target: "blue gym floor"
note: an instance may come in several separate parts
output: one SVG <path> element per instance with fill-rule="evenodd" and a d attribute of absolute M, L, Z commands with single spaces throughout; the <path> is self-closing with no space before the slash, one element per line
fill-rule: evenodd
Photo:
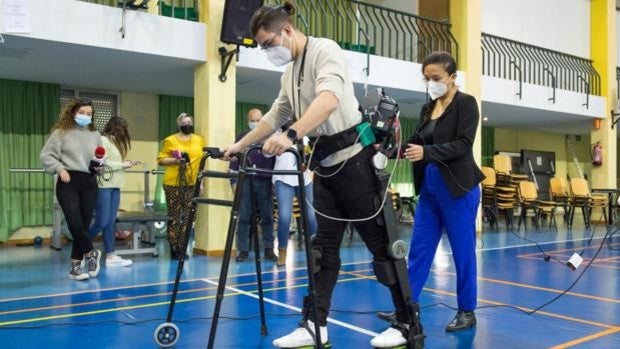
<path fill-rule="evenodd" d="M 578 224 L 568 232 L 559 217 L 559 231 L 552 230 L 519 232 L 523 236 L 539 242 L 546 253 L 563 261 L 585 248 L 583 265 L 574 272 L 554 261 L 545 262 L 539 248 L 500 227 L 500 232 L 484 232 L 478 242 L 478 271 L 479 303 L 477 328 L 454 334 L 444 332 L 444 327 L 454 316 L 455 297 L 456 279 L 447 241 L 442 241 L 421 299 L 423 325 L 427 336 L 425 348 L 620 348 L 620 252 L 620 234 L 605 242 L 597 257 L 572 290 L 534 315 L 527 315 L 517 309 L 488 306 L 509 305 L 530 311 L 561 294 L 580 276 L 603 242 L 604 228 L 598 226 L 591 244 L 586 244 L 591 233 Z M 58 252 L 45 247 L 4 247 L 0 252 L 0 347 L 8 348 L 158 348 L 152 336 L 157 326 L 165 321 L 177 263 L 168 259 L 167 252 L 154 259 L 151 255 L 133 256 L 134 266 L 120 269 L 102 269 L 98 278 L 83 282 L 68 280 L 69 246 Z M 273 339 L 290 331 L 300 318 L 299 312 L 307 285 L 304 256 L 291 240 L 289 251 L 292 255 L 286 268 L 276 268 L 273 262 L 263 262 L 268 336 L 261 336 L 254 261 L 231 263 L 215 348 L 270 348 Z M 386 290 L 374 280 L 369 254 L 358 240 L 354 239 L 352 243 L 344 242 L 342 252 L 343 267 L 333 299 L 328 335 L 334 348 L 370 348 L 369 341 L 373 335 L 385 329 L 387 324 L 375 317 L 376 311 L 391 310 L 390 298 Z M 221 261 L 218 257 L 191 256 L 185 265 L 173 322 L 180 327 L 180 338 L 175 348 L 206 348 Z M 166 239 L 159 239 L 160 251 L 167 251 Z M 402 227 L 403 235 L 410 236 L 410 227 Z"/>

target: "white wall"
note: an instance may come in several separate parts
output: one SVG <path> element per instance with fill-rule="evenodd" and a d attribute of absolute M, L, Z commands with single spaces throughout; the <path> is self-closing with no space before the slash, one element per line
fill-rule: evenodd
<path fill-rule="evenodd" d="M 550 49 L 586 58 L 590 58 L 590 0 L 482 0 L 482 28 L 483 32 Z"/>
<path fill-rule="evenodd" d="M 200 62 L 206 62 L 206 26 L 202 23 L 188 21 L 169 18 L 138 11 L 126 11 L 126 35 L 124 40 L 119 32 L 122 22 L 122 9 L 72 0 L 29 0 L 28 15 L 31 27 L 31 33 L 19 35 L 26 37 L 51 41 L 73 43 L 79 45 L 89 46 L 180 58 Z M 5 31 L 4 16 L 0 16 L 0 33 Z M 0 10 L 2 7 L 4 1 L 0 0 Z"/>
<path fill-rule="evenodd" d="M 364 2 L 385 7 L 413 14 L 417 14 L 417 0 L 365 0 Z"/>

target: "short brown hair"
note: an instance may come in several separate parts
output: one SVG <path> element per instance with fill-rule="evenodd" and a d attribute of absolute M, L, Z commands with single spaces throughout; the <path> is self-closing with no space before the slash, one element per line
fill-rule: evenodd
<path fill-rule="evenodd" d="M 296 9 L 293 0 L 287 0 L 280 6 L 262 6 L 255 12 L 251 20 L 250 28 L 254 37 L 262 29 L 271 32 L 277 32 L 286 24 L 293 25 L 291 18 L 295 13 Z"/>

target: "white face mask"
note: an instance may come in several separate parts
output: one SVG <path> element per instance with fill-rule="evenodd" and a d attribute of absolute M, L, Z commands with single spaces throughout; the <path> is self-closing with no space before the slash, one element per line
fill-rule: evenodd
<path fill-rule="evenodd" d="M 435 100 L 443 96 L 447 93 L 448 89 L 447 85 L 446 84 L 442 82 L 432 81 L 428 81 L 427 85 L 428 91 L 429 94 L 432 100 Z"/>
<path fill-rule="evenodd" d="M 249 129 L 252 130 L 257 126 L 258 122 L 249 121 L 248 124 Z"/>
<path fill-rule="evenodd" d="M 282 66 L 293 61 L 292 53 L 290 49 L 282 45 L 268 48 L 266 52 L 268 60 L 273 64 L 278 67 Z M 283 33 L 282 35 L 283 39 L 285 36 Z"/>

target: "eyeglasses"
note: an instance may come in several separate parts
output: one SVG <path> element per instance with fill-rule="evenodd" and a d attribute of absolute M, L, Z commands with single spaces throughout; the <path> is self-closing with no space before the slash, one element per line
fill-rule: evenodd
<path fill-rule="evenodd" d="M 281 34 L 279 33 L 275 33 L 270 39 L 266 41 L 261 44 L 260 45 L 261 50 L 267 50 L 271 48 L 276 37 L 277 37 Z"/>

